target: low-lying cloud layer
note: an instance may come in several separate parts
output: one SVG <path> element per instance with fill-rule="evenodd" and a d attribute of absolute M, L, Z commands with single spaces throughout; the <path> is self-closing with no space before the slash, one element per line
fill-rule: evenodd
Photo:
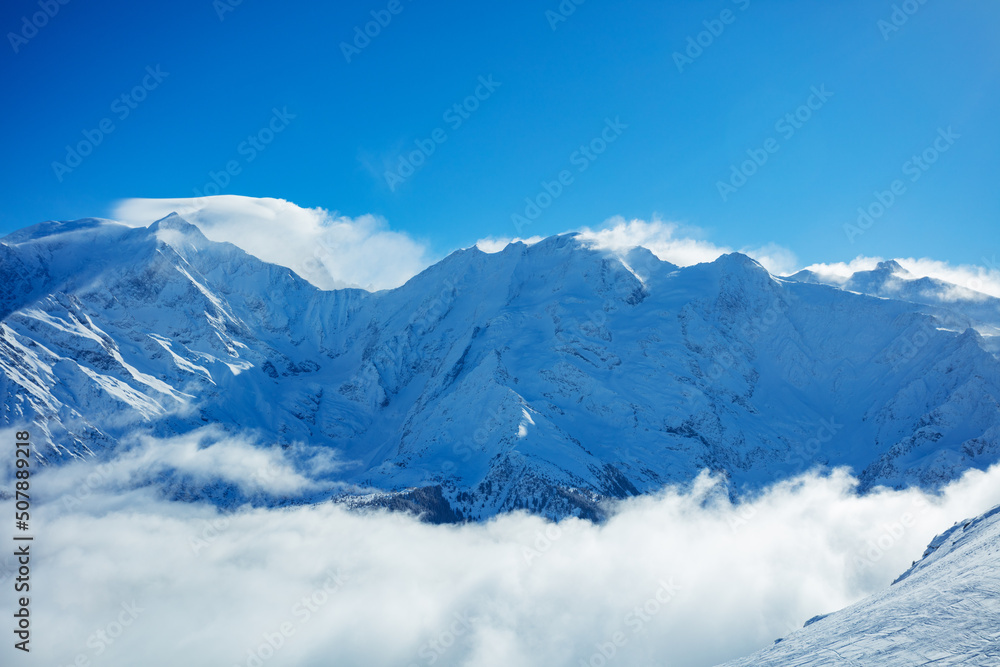
<path fill-rule="evenodd" d="M 1000 503 L 1000 466 L 986 473 L 972 471 L 937 497 L 913 490 L 854 495 L 855 481 L 845 471 L 809 475 L 778 484 L 743 505 L 732 506 L 718 481 L 704 475 L 690 486 L 621 503 L 603 526 L 572 519 L 556 524 L 524 514 L 509 514 L 485 524 L 433 527 L 401 514 L 351 512 L 332 504 L 280 509 L 246 509 L 225 515 L 201 504 L 164 501 L 152 489 L 120 491 L 114 468 L 134 469 L 135 456 L 110 465 L 112 471 L 93 479 L 84 465 L 38 474 L 32 482 L 40 501 L 33 514 L 36 537 L 32 574 L 33 657 L 40 664 L 71 665 L 82 656 L 96 666 L 221 665 L 230 666 L 423 665 L 710 665 L 751 652 L 792 631 L 813 615 L 835 610 L 887 585 L 919 557 L 930 538 L 953 523 Z M 196 456 L 181 442 L 167 457 L 174 462 Z M 0 557 L 0 577 L 8 588 L 13 563 Z M 12 598 L 0 597 L 0 613 L 10 618 Z M 0 650 L 4 664 L 14 661 L 9 641 Z M 0 511 L 12 516 L 12 501 L 3 501 Z M 240 447 L 230 442 L 217 457 Z"/>

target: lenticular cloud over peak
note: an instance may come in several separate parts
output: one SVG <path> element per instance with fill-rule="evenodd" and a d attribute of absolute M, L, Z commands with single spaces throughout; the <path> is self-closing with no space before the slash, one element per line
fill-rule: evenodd
<path fill-rule="evenodd" d="M 356 287 L 371 291 L 397 287 L 431 263 L 427 246 L 404 233 L 390 230 L 385 221 L 371 214 L 352 218 L 321 208 L 304 208 L 283 199 L 220 195 L 200 198 L 151 199 L 132 198 L 118 202 L 112 215 L 116 220 L 135 226 L 145 226 L 174 212 L 198 227 L 210 240 L 233 243 L 262 260 L 290 268 L 321 289 Z"/>

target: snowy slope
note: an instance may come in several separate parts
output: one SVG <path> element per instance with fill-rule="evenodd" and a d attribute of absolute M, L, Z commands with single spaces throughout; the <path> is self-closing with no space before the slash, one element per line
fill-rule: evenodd
<path fill-rule="evenodd" d="M 210 242 L 193 226 L 174 215 L 143 229 L 100 220 L 40 224 L 1 239 L 0 271 L 8 287 L 0 300 L 0 380 L 5 426 L 37 422 L 46 461 L 110 455 L 137 431 L 165 437 L 213 424 L 267 443 L 306 443 L 333 449 L 342 467 L 308 474 L 384 492 L 441 487 L 419 497 L 444 498 L 462 517 L 481 518 L 520 507 L 552 516 L 601 514 L 597 500 L 654 491 L 667 482 L 691 480 L 703 467 L 726 473 L 735 489 L 754 488 L 817 464 L 852 465 L 866 487 L 876 484 L 933 486 L 1000 460 L 1000 364 L 974 326 L 983 320 L 909 300 L 866 295 L 807 281 L 775 278 L 749 257 L 734 253 L 707 264 L 678 268 L 639 248 L 620 256 L 592 249 L 571 233 L 489 254 L 473 248 L 456 252 L 396 289 L 380 292 L 318 290 L 288 269 L 259 261 L 233 245 Z"/>
<path fill-rule="evenodd" d="M 785 666 L 830 665 L 878 665 L 908 667 L 919 665 L 965 665 L 986 667 L 1000 664 L 1000 506 L 976 518 L 961 522 L 933 540 L 920 560 L 886 590 L 841 611 L 819 618 L 768 648 L 746 658 L 726 663 L 728 667 L 759 665 Z"/>
<path fill-rule="evenodd" d="M 845 280 L 821 275 L 804 269 L 787 279 L 802 282 L 832 285 L 849 291 L 886 298 L 908 301 L 918 306 L 923 306 L 922 311 L 933 315 L 952 329 L 974 328 L 986 338 L 987 347 L 995 353 L 1000 353 L 1000 299 L 934 278 L 914 276 L 893 259 L 879 263 L 874 270 L 856 272 Z"/>

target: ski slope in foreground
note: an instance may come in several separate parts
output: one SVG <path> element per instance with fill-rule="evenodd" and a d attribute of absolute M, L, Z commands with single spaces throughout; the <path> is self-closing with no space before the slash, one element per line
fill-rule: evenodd
<path fill-rule="evenodd" d="M 745 658 L 726 663 L 724 667 L 761 666 L 854 665 L 863 666 L 972 665 L 986 667 L 1000 665 L 1000 510 L 1000 506 L 976 518 L 960 522 L 933 540 L 920 560 L 887 589 L 841 611 L 818 618 L 770 647 Z"/>

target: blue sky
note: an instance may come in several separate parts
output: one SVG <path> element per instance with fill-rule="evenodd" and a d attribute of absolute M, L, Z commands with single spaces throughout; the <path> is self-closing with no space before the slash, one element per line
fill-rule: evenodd
<path fill-rule="evenodd" d="M 440 253 L 485 237 L 546 235 L 584 226 L 596 227 L 611 216 L 680 221 L 711 242 L 737 248 L 776 242 L 793 250 L 803 264 L 847 260 L 857 255 L 908 256 L 977 264 L 998 254 L 1000 113 L 999 5 L 991 0 L 899 2 L 878 1 L 583 2 L 556 22 L 559 1 L 484 3 L 464 7 L 412 0 L 333 3 L 244 1 L 220 14 L 223 0 L 152 4 L 41 0 L 59 8 L 36 32 L 23 23 L 41 10 L 38 1 L 10 0 L 0 11 L 0 70 L 5 94 L 0 233 L 45 220 L 110 215 L 118 199 L 194 197 L 232 162 L 236 170 L 220 193 L 279 198 L 348 215 L 374 214 Z M 898 180 L 899 194 L 863 233 L 849 237 L 844 229 Z M 511 220 L 565 171 L 569 176 L 560 194 L 519 230 Z M 402 183 L 386 180 L 419 142 L 436 147 Z M 114 128 L 69 172 L 52 163 L 67 163 L 67 148 L 96 137 L 102 126 Z M 342 49 L 374 16 L 392 19 L 347 59 Z M 768 157 L 743 183 L 731 180 L 731 167 L 751 158 Z M 927 149 L 936 161 L 925 170 L 907 162 Z M 610 140 L 599 155 L 579 153 L 581 146 L 602 147 L 601 132 Z M 719 181 L 742 184 L 722 198 Z M 798 111 L 799 122 L 775 125 Z M 454 104 L 476 108 L 459 116 Z M 810 99 L 814 89 L 833 93 Z"/>

